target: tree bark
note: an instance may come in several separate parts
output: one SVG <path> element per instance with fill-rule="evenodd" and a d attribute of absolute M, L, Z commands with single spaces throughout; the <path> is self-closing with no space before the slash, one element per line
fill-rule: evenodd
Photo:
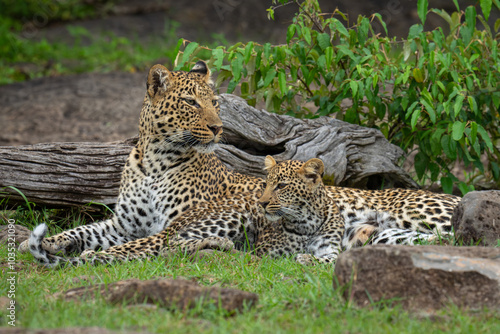
<path fill-rule="evenodd" d="M 264 177 L 263 162 L 266 155 L 271 154 L 279 161 L 289 159 L 306 160 L 315 157 L 322 159 L 326 165 L 325 179 L 327 183 L 345 186 L 376 188 L 391 186 L 417 188 L 417 184 L 396 164 L 403 153 L 401 149 L 389 143 L 378 130 L 353 125 L 328 117 L 306 120 L 271 113 L 251 107 L 241 98 L 227 94 L 221 94 L 221 115 L 224 124 L 225 142 L 215 151 L 223 162 L 240 173 Z M 10 197 L 9 204 L 24 203 L 24 199 L 17 190 L 23 193 L 28 201 L 51 207 L 64 207 L 85 205 L 92 202 L 110 205 L 115 203 L 118 192 L 121 170 L 136 138 L 120 142 L 98 143 L 53 143 L 19 146 L 0 146 L 0 187 L 4 197 Z"/>

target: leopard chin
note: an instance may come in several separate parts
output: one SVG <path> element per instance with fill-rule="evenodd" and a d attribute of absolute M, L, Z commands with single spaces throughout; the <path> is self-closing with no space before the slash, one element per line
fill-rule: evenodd
<path fill-rule="evenodd" d="M 198 153 L 205 154 L 211 153 L 216 149 L 218 145 L 215 141 L 212 141 L 208 143 L 201 143 L 193 147 Z"/>
<path fill-rule="evenodd" d="M 271 222 L 277 221 L 282 218 L 281 217 L 281 216 L 275 213 L 276 214 L 272 214 L 267 212 L 266 211 L 265 216 L 268 221 L 273 221 Z"/>

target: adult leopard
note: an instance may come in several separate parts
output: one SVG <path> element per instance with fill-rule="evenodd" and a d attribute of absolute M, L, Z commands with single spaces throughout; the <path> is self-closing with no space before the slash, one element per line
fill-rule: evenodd
<path fill-rule="evenodd" d="M 151 68 L 147 80 L 147 90 L 140 117 L 138 142 L 132 150 L 126 162 L 122 175 L 118 198 L 114 214 L 111 219 L 74 228 L 43 240 L 43 248 L 51 254 L 60 253 L 80 253 L 86 249 L 104 249 L 158 233 L 165 229 L 174 219 L 203 201 L 212 201 L 218 198 L 246 191 L 251 191 L 261 187 L 263 180 L 230 171 L 212 152 L 222 135 L 222 122 L 219 117 L 219 107 L 218 100 L 211 87 L 210 71 L 205 63 L 200 60 L 189 72 L 179 71 L 170 71 L 162 65 L 156 65 Z M 20 245 L 19 251 L 28 251 L 27 241 Z"/>
<path fill-rule="evenodd" d="M 174 220 L 203 202 L 215 202 L 219 199 L 241 193 L 258 193 L 264 189 L 263 180 L 233 172 L 225 167 L 212 151 L 221 137 L 222 129 L 217 98 L 211 89 L 210 72 L 205 63 L 200 61 L 189 72 L 179 71 L 170 71 L 161 65 L 154 65 L 149 72 L 146 92 L 139 125 L 140 133 L 139 140 L 128 158 L 123 172 L 118 200 L 113 217 L 105 221 L 79 227 L 43 240 L 42 248 L 50 254 L 61 253 L 80 253 L 86 249 L 91 250 L 104 249 L 156 234 L 162 231 Z M 351 244 L 361 244 L 380 229 L 385 229 L 384 241 L 388 243 L 405 242 L 405 238 L 411 240 L 416 231 L 445 234 L 451 230 L 450 218 L 454 207 L 459 201 L 458 197 L 401 189 L 370 191 L 337 187 L 326 187 L 327 192 L 338 206 L 347 226 L 346 233 Z M 255 243 L 255 227 L 249 224 L 246 238 Z M 26 241 L 20 247 L 21 252 L 29 249 Z M 379 225 L 378 221 L 391 222 Z M 352 226 L 363 226 L 363 228 L 349 228 Z M 384 219 L 387 214 L 391 219 Z"/>

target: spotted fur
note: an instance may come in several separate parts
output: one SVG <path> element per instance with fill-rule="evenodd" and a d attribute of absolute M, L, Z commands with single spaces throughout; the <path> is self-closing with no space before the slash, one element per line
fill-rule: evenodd
<path fill-rule="evenodd" d="M 343 231 L 343 221 L 334 203 L 328 196 L 321 179 L 321 175 L 324 167 L 320 159 L 313 159 L 305 163 L 297 161 L 288 161 L 273 165 L 269 170 L 266 186 L 259 199 L 257 192 L 242 193 L 219 199 L 216 203 L 204 202 L 183 215 L 163 231 L 155 235 L 110 248 L 102 252 L 86 251 L 79 258 L 64 258 L 49 254 L 43 254 L 40 259 L 48 266 L 57 266 L 63 263 L 76 265 L 88 262 L 93 263 L 105 263 L 157 256 L 168 251 L 180 251 L 190 253 L 207 248 L 226 250 L 234 248 L 239 249 L 254 249 L 257 255 L 268 254 L 272 256 L 289 255 L 306 252 L 320 261 L 332 262 L 340 251 Z M 30 246 L 39 243 L 45 230 L 37 227 L 30 239 Z M 275 160 L 268 156 L 266 160 Z M 277 229 L 272 225 L 280 225 Z"/>
<path fill-rule="evenodd" d="M 180 71 L 176 72 L 170 71 L 161 65 L 155 65 L 150 69 L 147 81 L 147 90 L 142 109 L 139 128 L 139 140 L 129 155 L 122 173 L 120 189 L 114 216 L 108 220 L 78 227 L 45 239 L 40 247 L 50 254 L 78 254 L 87 249 L 91 250 L 104 249 L 161 232 L 177 217 L 204 201 L 211 201 L 236 193 L 253 190 L 260 187 L 262 180 L 234 172 L 228 169 L 212 152 L 222 135 L 222 123 L 219 117 L 219 107 L 218 100 L 211 87 L 210 73 L 205 63 L 200 61 L 188 72 Z M 28 241 L 20 245 L 20 251 L 28 251 Z"/>
<path fill-rule="evenodd" d="M 278 164 L 269 155 L 266 159 L 266 168 L 269 172 L 263 191 L 245 192 L 221 198 L 215 202 L 209 201 L 203 202 L 181 216 L 163 231 L 155 235 L 112 247 L 104 251 L 98 252 L 91 250 L 84 252 L 80 258 L 64 258 L 49 254 L 43 254 L 43 249 L 37 248 L 33 255 L 47 266 L 53 267 L 64 263 L 77 265 L 88 262 L 109 264 L 115 261 L 123 261 L 158 256 L 166 252 L 179 251 L 191 253 L 207 248 L 225 250 L 234 248 L 252 250 L 258 255 L 268 255 L 274 257 L 286 255 L 294 257 L 300 264 L 333 263 L 341 250 L 367 243 L 410 243 L 419 238 L 425 239 L 434 234 L 408 229 L 399 229 L 397 220 L 388 213 L 372 211 L 365 215 L 358 212 L 359 216 L 365 219 L 357 221 L 351 217 L 346 230 L 344 217 L 328 189 L 323 186 L 322 177 L 324 166 L 320 159 L 311 159 L 305 163 L 297 161 L 286 161 Z M 46 229 L 36 228 L 30 239 L 30 247 L 38 247 Z M 399 235 L 398 239 L 391 239 L 394 235 Z"/>

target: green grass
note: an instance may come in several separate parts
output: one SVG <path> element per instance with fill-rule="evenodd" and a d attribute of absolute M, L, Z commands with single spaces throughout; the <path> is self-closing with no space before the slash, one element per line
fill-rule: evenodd
<path fill-rule="evenodd" d="M 286 258 L 276 260 L 265 258 L 258 261 L 245 254 L 229 254 L 217 253 L 210 257 L 194 261 L 182 255 L 118 264 L 111 266 L 86 266 L 56 270 L 49 270 L 37 264 L 30 254 L 16 254 L 17 271 L 16 300 L 18 307 L 16 314 L 18 327 L 35 328 L 52 328 L 96 326 L 117 330 L 146 330 L 153 333 L 184 333 L 188 332 L 207 333 L 311 333 L 329 332 L 350 333 L 500 333 L 499 311 L 485 310 L 475 312 L 460 310 L 452 306 L 433 315 L 409 313 L 398 307 L 390 308 L 381 303 L 370 308 L 361 309 L 347 303 L 342 297 L 342 289 L 333 285 L 333 267 L 325 265 L 306 267 Z M 183 278 L 196 281 L 203 286 L 217 286 L 240 289 L 258 294 L 260 299 L 257 306 L 241 314 L 230 316 L 215 307 L 198 307 L 189 311 L 185 311 L 143 306 L 111 305 L 100 299 L 93 301 L 66 302 L 47 298 L 51 294 L 84 285 L 73 278 L 83 276 L 94 277 L 93 283 L 108 283 L 130 278 L 146 279 L 157 278 Z M 15 219 L 18 224 L 33 226 L 40 222 L 53 220 L 52 211 L 44 210 L 36 218 L 36 222 L 31 221 L 29 212 L 18 211 L 14 212 L 4 212 L 2 217 Z M 8 288 L 7 280 L 1 279 L 0 284 L 0 296 L 6 296 Z M 7 248 L 3 244 L 0 248 L 0 259 L 7 259 Z M 7 326 L 7 318 L 1 315 L 0 326 Z M 3 278 L 7 271 L 6 262 L 2 260 Z M 60 229 L 51 228 L 53 233 Z M 70 227 L 65 220 L 64 225 Z"/>
<path fill-rule="evenodd" d="M 130 72 L 143 71 L 158 62 L 171 66 L 177 50 L 176 24 L 167 25 L 164 39 L 157 38 L 146 43 L 136 38 L 132 40 L 122 37 L 118 37 L 110 33 L 97 36 L 91 35 L 88 31 L 81 27 L 68 28 L 74 39 L 74 45 L 69 45 L 62 43 L 50 43 L 45 40 L 37 41 L 29 41 L 21 38 L 0 24 L 0 40 L 3 44 L 0 48 L 0 84 L 4 84 L 47 76 L 93 72 L 125 71 Z"/>

